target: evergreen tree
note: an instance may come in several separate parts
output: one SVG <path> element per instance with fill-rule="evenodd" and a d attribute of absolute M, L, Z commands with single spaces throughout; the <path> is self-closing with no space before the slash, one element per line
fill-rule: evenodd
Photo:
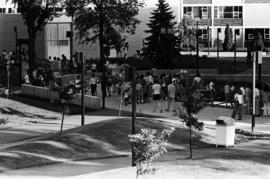
<path fill-rule="evenodd" d="M 159 0 L 157 5 L 157 9 L 156 9 L 151 13 L 150 22 L 147 24 L 149 28 L 149 30 L 144 31 L 147 33 L 151 33 L 151 35 L 146 38 L 146 44 L 145 42 L 146 47 L 143 49 L 144 53 L 144 57 L 145 56 L 151 60 L 153 60 L 160 67 L 169 67 L 173 66 L 172 61 L 177 55 L 177 39 L 175 35 L 173 33 L 176 22 L 174 22 L 174 20 L 175 16 L 173 16 L 173 12 L 169 6 L 170 5 L 164 1 L 166 0 Z"/>
<path fill-rule="evenodd" d="M 225 33 L 225 37 L 223 45 L 223 50 L 226 51 L 231 51 L 233 48 L 233 41 L 232 28 L 231 30 L 228 23 L 226 26 Z"/>

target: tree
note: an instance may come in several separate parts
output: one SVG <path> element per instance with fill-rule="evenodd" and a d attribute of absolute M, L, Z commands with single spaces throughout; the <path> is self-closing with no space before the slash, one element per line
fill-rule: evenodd
<path fill-rule="evenodd" d="M 48 21 L 52 20 L 55 15 L 55 11 L 53 7 L 54 7 L 58 4 L 60 0 L 12 0 L 12 3 L 17 4 L 20 12 L 24 20 L 25 25 L 27 26 L 27 30 L 29 38 L 29 63 L 30 71 L 33 71 L 35 68 L 36 61 L 35 63 L 36 57 L 35 50 L 36 46 L 35 39 L 36 41 L 36 36 L 38 32 L 43 30 L 43 28 L 47 23 Z"/>
<path fill-rule="evenodd" d="M 255 39 L 254 38 L 253 46 L 253 50 L 256 51 L 262 51 L 266 49 L 264 45 L 263 37 L 262 37 L 261 33 L 258 32 Z"/>
<path fill-rule="evenodd" d="M 177 39 L 173 32 L 175 27 L 176 22 L 174 22 L 174 20 L 175 16 L 173 16 L 173 12 L 169 6 L 170 5 L 164 1 L 166 0 L 159 0 L 157 5 L 157 9 L 156 9 L 151 13 L 152 15 L 150 18 L 150 22 L 147 24 L 150 29 L 145 31 L 146 33 L 150 33 L 152 34 L 145 39 L 145 43 L 146 47 L 143 50 L 143 54 L 151 60 L 156 62 L 158 66 L 167 67 L 172 64 L 172 60 L 177 56 Z"/>
<path fill-rule="evenodd" d="M 84 8 L 80 9 L 75 19 L 75 27 L 78 31 L 78 36 L 81 43 L 86 43 L 99 41 L 100 53 L 100 57 L 102 69 L 102 107 L 105 108 L 106 80 L 105 74 L 104 59 L 104 47 L 105 41 L 104 37 L 107 30 L 111 28 L 121 33 L 135 33 L 136 25 L 140 23 L 136 16 L 138 15 L 139 9 L 141 7 L 145 4 L 140 0 L 87 0 Z"/>
<path fill-rule="evenodd" d="M 56 102 L 61 106 L 61 111 L 62 115 L 61 126 L 59 136 L 60 138 L 62 134 L 64 121 L 65 115 L 69 110 L 68 110 L 68 106 L 70 102 L 75 96 L 76 92 L 74 83 L 69 85 L 66 85 L 62 86 L 54 85 L 52 90 L 56 92 L 57 92 L 59 98 L 58 99 Z M 57 84 L 56 82 L 53 84 Z"/>
<path fill-rule="evenodd" d="M 229 26 L 229 24 L 226 25 L 225 33 L 225 37 L 223 45 L 223 50 L 226 51 L 231 51 L 233 48 L 234 43 L 233 42 L 233 37 L 232 30 Z"/>
<path fill-rule="evenodd" d="M 181 23 L 180 23 L 178 27 L 179 30 L 178 35 L 179 33 L 178 38 L 180 49 L 187 48 L 192 50 L 196 49 L 196 33 L 195 20 L 188 18 L 183 18 Z"/>
<path fill-rule="evenodd" d="M 199 122 L 197 118 L 194 115 L 198 113 L 204 106 L 204 96 L 202 92 L 203 90 L 203 83 L 201 82 L 194 82 L 191 87 L 186 89 L 185 100 L 184 99 L 183 106 L 184 106 L 186 110 L 185 113 L 180 113 L 179 117 L 184 120 L 186 124 L 189 128 L 190 132 L 190 154 L 189 158 L 192 158 L 192 128 L 193 128 L 200 131 L 201 130 L 203 129 L 204 122 Z"/>

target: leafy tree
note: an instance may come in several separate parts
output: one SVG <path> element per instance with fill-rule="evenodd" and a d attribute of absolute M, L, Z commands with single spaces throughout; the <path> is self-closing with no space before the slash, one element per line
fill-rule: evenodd
<path fill-rule="evenodd" d="M 25 25 L 27 26 L 27 30 L 29 38 L 29 61 L 30 71 L 34 70 L 35 66 L 35 62 L 36 56 L 35 52 L 36 44 L 35 42 L 37 33 L 42 30 L 45 25 L 46 25 L 48 21 L 52 20 L 55 15 L 56 15 L 53 7 L 54 7 L 58 4 L 60 0 L 12 0 L 12 3 L 17 4 L 20 12 L 24 20 Z"/>
<path fill-rule="evenodd" d="M 257 33 L 256 38 L 254 40 L 253 44 L 253 48 L 256 52 L 256 50 L 261 51 L 265 50 L 266 49 L 264 45 L 263 37 L 262 37 L 261 33 Z"/>
<path fill-rule="evenodd" d="M 79 10 L 75 19 L 75 25 L 78 32 L 78 36 L 81 43 L 87 43 L 99 41 L 100 52 L 100 56 L 102 67 L 102 107 L 105 108 L 105 96 L 106 92 L 105 79 L 104 55 L 105 33 L 111 28 L 118 32 L 123 33 L 135 33 L 136 25 L 140 23 L 139 19 L 137 19 L 138 12 L 140 7 L 143 7 L 144 3 L 140 0 L 127 0 L 123 1 L 117 0 L 86 0 L 86 4 L 83 8 Z"/>
<path fill-rule="evenodd" d="M 188 18 L 183 18 L 181 23 L 180 23 L 178 27 L 179 30 L 178 35 L 179 33 L 178 37 L 180 48 L 180 50 L 187 48 L 192 50 L 196 49 L 196 40 L 197 42 L 196 35 L 196 29 L 195 24 L 196 24 L 195 20 Z"/>
<path fill-rule="evenodd" d="M 226 51 L 231 51 L 233 48 L 233 44 L 234 46 L 233 41 L 233 37 L 232 30 L 229 26 L 229 24 L 226 25 L 225 33 L 225 37 L 223 45 L 223 50 Z"/>
<path fill-rule="evenodd" d="M 179 117 L 184 120 L 187 126 L 189 127 L 190 131 L 190 154 L 189 158 L 192 158 L 192 128 L 193 128 L 200 131 L 201 130 L 203 130 L 203 123 L 198 121 L 198 120 L 194 115 L 198 113 L 201 109 L 203 109 L 205 103 L 204 102 L 204 96 L 202 92 L 203 90 L 203 83 L 201 82 L 194 82 L 191 87 L 186 89 L 185 92 L 185 99 L 183 103 L 183 105 L 185 108 L 186 109 L 184 113 L 180 113 Z"/>
<path fill-rule="evenodd" d="M 167 67 L 172 64 L 172 60 L 177 56 L 177 39 L 173 32 L 176 24 L 174 21 L 175 16 L 173 16 L 173 12 L 169 6 L 169 4 L 163 0 L 159 0 L 157 5 L 157 9 L 156 9 L 151 13 L 152 15 L 150 18 L 150 22 L 147 24 L 150 29 L 144 32 L 152 34 L 145 39 L 145 43 L 146 47 L 143 50 L 143 54 L 151 60 L 155 61 L 156 62 L 158 66 Z"/>

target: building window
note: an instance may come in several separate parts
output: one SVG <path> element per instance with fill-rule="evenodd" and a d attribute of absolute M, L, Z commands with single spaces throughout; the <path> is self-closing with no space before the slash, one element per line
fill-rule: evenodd
<path fill-rule="evenodd" d="M 203 6 L 195 6 L 193 7 L 184 7 L 184 16 L 190 18 L 195 18 L 206 19 L 211 18 L 211 7 Z"/>
<path fill-rule="evenodd" d="M 265 29 L 264 36 L 264 40 L 270 41 L 270 29 Z"/>
<path fill-rule="evenodd" d="M 6 8 L 0 8 L 0 14 L 5 14 L 6 12 Z"/>
<path fill-rule="evenodd" d="M 184 7 L 184 14 L 187 18 L 188 17 L 192 18 L 192 7 Z"/>
<path fill-rule="evenodd" d="M 8 13 L 12 13 L 12 8 L 8 8 Z"/>
<path fill-rule="evenodd" d="M 226 18 L 233 19 L 231 18 L 236 19 L 242 18 L 242 6 L 217 6 L 219 7 L 214 7 L 214 17 L 217 19 L 222 19 Z"/>

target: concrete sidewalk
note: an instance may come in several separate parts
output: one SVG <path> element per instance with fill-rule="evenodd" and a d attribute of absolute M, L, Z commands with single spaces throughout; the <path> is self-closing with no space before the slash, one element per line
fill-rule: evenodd
<path fill-rule="evenodd" d="M 222 102 L 215 102 L 215 107 L 206 107 L 201 111 L 197 114 L 198 119 L 203 122 L 207 125 L 214 127 L 216 123 L 216 119 L 221 116 L 225 116 L 230 117 L 232 112 L 232 109 L 228 108 L 226 108 Z M 167 119 L 173 120 L 180 121 L 179 117 L 175 115 L 172 111 L 173 110 L 166 112 L 165 110 L 167 107 L 167 102 L 165 101 L 161 101 L 161 103 L 163 111 L 162 113 L 154 113 L 153 110 L 153 102 L 149 103 L 139 104 L 137 104 L 137 112 L 147 114 L 160 116 L 160 118 L 164 118 L 164 120 L 169 120 Z M 257 134 L 261 134 L 270 135 L 270 117 L 256 117 L 255 120 L 255 127 L 253 132 Z M 236 128 L 244 130 L 251 132 L 251 115 L 244 115 L 242 120 L 240 121 L 236 120 L 235 122 Z M 120 103 L 120 97 L 109 97 L 111 98 L 106 98 L 106 107 L 115 109 L 119 109 Z M 128 111 L 132 111 L 131 103 L 127 106 L 122 105 L 122 110 Z M 176 105 L 180 105 L 179 103 Z"/>

